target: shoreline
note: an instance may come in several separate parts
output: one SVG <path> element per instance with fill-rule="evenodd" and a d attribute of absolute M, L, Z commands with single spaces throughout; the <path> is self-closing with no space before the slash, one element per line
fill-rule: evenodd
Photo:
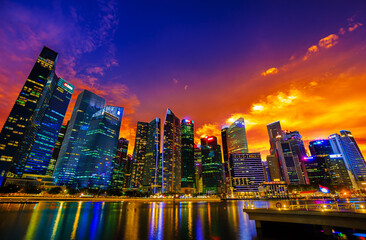
<path fill-rule="evenodd" d="M 177 199 L 169 198 L 164 199 L 156 198 L 108 198 L 103 197 L 99 198 L 87 197 L 77 198 L 73 197 L 67 198 L 69 197 L 39 197 L 33 196 L 25 197 L 0 197 L 0 203 L 26 203 L 49 202 L 81 202 L 79 201 L 88 202 L 221 202 L 221 199 L 217 198 L 208 198 L 196 199 L 198 198 L 183 199 L 175 198 Z"/>

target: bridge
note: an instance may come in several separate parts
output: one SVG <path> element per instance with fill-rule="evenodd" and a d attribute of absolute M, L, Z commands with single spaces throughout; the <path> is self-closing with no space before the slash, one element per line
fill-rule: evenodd
<path fill-rule="evenodd" d="M 254 204 L 247 204 L 242 210 L 248 214 L 250 220 L 255 220 L 257 229 L 262 227 L 261 222 L 277 222 L 290 223 L 305 224 L 318 225 L 322 226 L 325 234 L 332 234 L 332 227 L 337 227 L 366 230 L 366 203 L 364 202 L 351 203 L 347 202 L 343 203 L 333 202 L 328 203 L 310 204 L 305 203 L 301 204 L 286 205 L 279 202 L 274 206 L 265 208 L 256 208 Z"/>

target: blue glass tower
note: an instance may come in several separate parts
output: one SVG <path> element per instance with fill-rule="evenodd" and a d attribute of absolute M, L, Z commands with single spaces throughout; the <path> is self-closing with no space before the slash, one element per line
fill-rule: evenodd
<path fill-rule="evenodd" d="M 33 175 L 44 176 L 47 171 L 63 120 L 73 92 L 74 88 L 73 86 L 64 80 L 54 75 L 53 78 L 48 81 L 41 99 L 29 123 L 22 142 L 15 157 L 13 169 L 15 174 L 19 176 Z"/>
<path fill-rule="evenodd" d="M 103 190 L 108 189 L 111 185 L 113 173 L 114 159 L 116 154 L 119 135 L 123 112 L 123 107 L 107 106 L 93 115 L 88 129 L 86 134 L 85 143 L 82 150 L 76 173 L 75 180 L 78 188 L 102 189 Z"/>
<path fill-rule="evenodd" d="M 87 131 L 93 114 L 102 109 L 105 104 L 105 99 L 87 90 L 85 90 L 78 95 L 67 130 L 65 135 L 65 139 L 61 147 L 60 153 L 55 168 L 54 175 L 57 185 L 61 186 L 65 185 L 70 186 L 75 186 L 74 182 L 74 178 L 83 146 L 85 142 Z"/>
<path fill-rule="evenodd" d="M 12 164 L 14 156 L 23 138 L 27 125 L 35 110 L 41 97 L 48 80 L 54 72 L 58 54 L 54 51 L 46 47 L 44 47 L 41 52 L 16 100 L 10 113 L 4 125 L 0 134 L 0 185 L 1 185 L 9 168 Z"/>

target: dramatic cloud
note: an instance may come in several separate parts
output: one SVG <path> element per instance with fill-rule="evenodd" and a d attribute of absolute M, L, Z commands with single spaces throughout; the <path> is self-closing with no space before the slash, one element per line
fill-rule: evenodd
<path fill-rule="evenodd" d="M 330 35 L 320 40 L 318 44 L 320 46 L 318 47 L 326 48 L 330 48 L 336 45 L 338 42 L 339 37 L 335 34 L 330 34 Z"/>
<path fill-rule="evenodd" d="M 306 60 L 312 55 L 318 52 L 319 50 L 318 46 L 316 45 L 312 45 L 312 46 L 308 48 L 306 55 L 304 56 L 304 60 Z"/>
<path fill-rule="evenodd" d="M 262 76 L 265 76 L 269 75 L 276 74 L 279 72 L 277 68 L 273 67 L 274 68 L 269 68 L 269 69 L 261 73 Z"/>
<path fill-rule="evenodd" d="M 363 24 L 361 23 L 352 23 L 354 24 L 350 24 L 352 25 L 348 27 L 349 32 L 351 32 L 358 28 L 359 27 L 363 26 Z"/>

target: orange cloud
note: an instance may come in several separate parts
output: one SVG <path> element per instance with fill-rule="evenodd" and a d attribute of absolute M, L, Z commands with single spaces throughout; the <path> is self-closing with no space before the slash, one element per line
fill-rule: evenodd
<path fill-rule="evenodd" d="M 338 42 L 339 37 L 335 34 L 330 34 L 330 35 L 320 40 L 318 44 L 320 46 L 318 47 L 326 48 L 330 48 L 336 45 Z"/>
<path fill-rule="evenodd" d="M 319 50 L 318 46 L 316 45 L 312 45 L 312 46 L 308 48 L 306 55 L 304 56 L 304 60 L 306 60 L 312 55 L 318 52 Z"/>
<path fill-rule="evenodd" d="M 361 23 L 353 23 L 352 25 L 348 27 L 349 32 L 351 32 L 358 28 L 359 27 L 363 26 L 363 24 Z"/>
<path fill-rule="evenodd" d="M 205 124 L 201 127 L 196 130 L 196 135 L 195 142 L 198 144 L 200 144 L 200 138 L 202 138 L 206 136 L 206 135 L 211 136 L 215 136 L 219 138 L 221 135 L 221 130 L 220 126 L 216 123 L 214 124 Z"/>
<path fill-rule="evenodd" d="M 273 75 L 271 74 L 276 74 L 280 71 L 276 68 L 274 66 L 273 68 L 269 68 L 269 69 L 261 73 L 262 76 Z"/>

